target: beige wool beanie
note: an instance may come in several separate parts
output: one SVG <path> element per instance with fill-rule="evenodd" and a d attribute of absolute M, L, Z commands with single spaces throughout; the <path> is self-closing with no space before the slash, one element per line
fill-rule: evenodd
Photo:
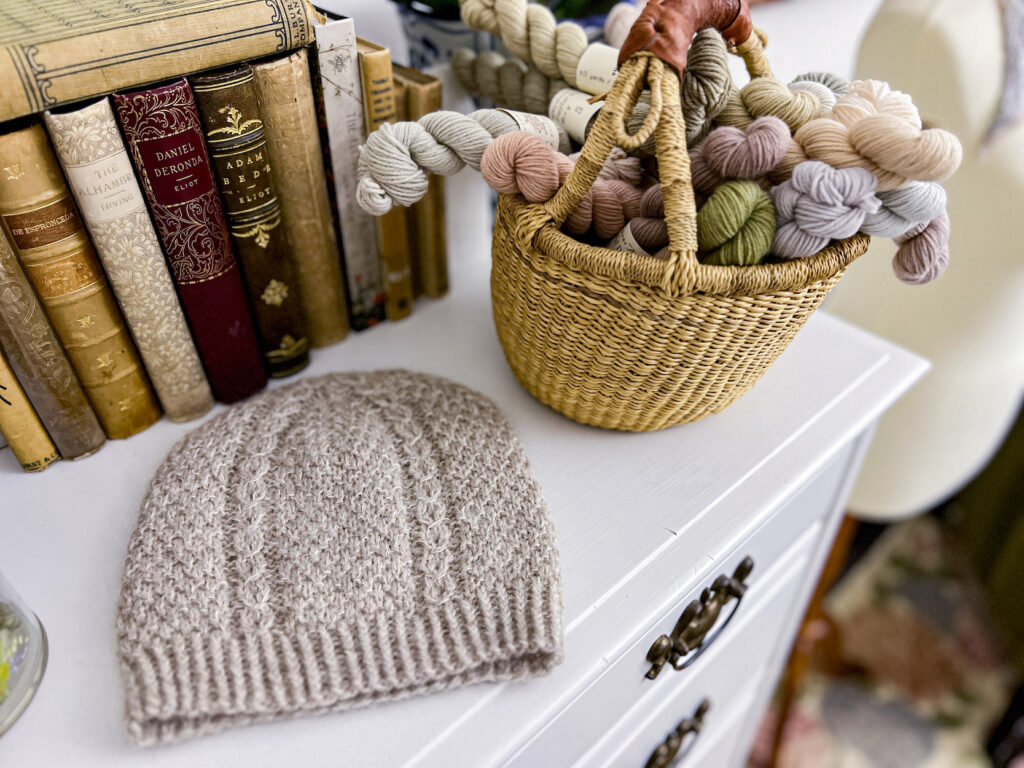
<path fill-rule="evenodd" d="M 184 438 L 169 454 L 153 478 L 129 546 L 117 618 L 118 652 L 125 682 L 129 733 L 146 746 L 173 741 L 238 725 L 341 710 L 482 681 L 506 680 L 544 674 L 562 659 L 561 577 L 553 530 L 541 493 L 517 438 L 496 406 L 480 394 L 441 378 L 397 370 L 321 376 L 265 392 L 222 413 Z"/>

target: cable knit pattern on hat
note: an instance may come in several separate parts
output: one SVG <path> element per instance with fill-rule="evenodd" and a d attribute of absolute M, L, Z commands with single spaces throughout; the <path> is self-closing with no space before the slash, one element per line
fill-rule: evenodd
<path fill-rule="evenodd" d="M 150 485 L 129 547 L 117 620 L 118 651 L 126 687 L 128 732 L 145 745 L 179 740 L 232 726 L 346 709 L 477 682 L 543 675 L 562 659 L 561 578 L 553 530 L 541 493 L 517 438 L 495 405 L 479 394 L 443 379 L 399 370 L 313 377 L 263 394 L 230 409 L 185 437 L 167 456 Z"/>

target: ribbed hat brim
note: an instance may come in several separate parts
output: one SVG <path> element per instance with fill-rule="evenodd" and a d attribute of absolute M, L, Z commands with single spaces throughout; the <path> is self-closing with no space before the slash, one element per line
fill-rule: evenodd
<path fill-rule="evenodd" d="M 306 628 L 237 630 L 175 635 L 141 644 L 120 637 L 120 656 L 126 684 L 128 731 L 141 745 L 154 745 L 214 732 L 231 726 L 290 718 L 297 715 L 334 712 L 476 682 L 505 680 L 545 674 L 562 659 L 561 595 L 559 585 L 536 580 L 495 595 L 479 591 L 472 597 L 424 607 L 396 623 L 393 616 L 357 616 L 332 628 Z"/>

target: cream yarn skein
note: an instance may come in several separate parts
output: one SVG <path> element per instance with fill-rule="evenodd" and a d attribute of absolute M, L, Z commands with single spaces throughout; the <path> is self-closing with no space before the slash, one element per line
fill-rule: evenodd
<path fill-rule="evenodd" d="M 359 149 L 357 199 L 363 210 L 373 215 L 383 215 L 395 205 L 408 206 L 420 200 L 427 191 L 429 174 L 452 175 L 467 165 L 478 170 L 483 153 L 495 138 L 521 129 L 509 114 L 499 110 L 477 110 L 469 115 L 448 111 L 438 111 L 426 115 L 415 122 L 403 122 L 383 125 L 368 136 L 365 144 Z M 556 131 L 556 127 L 552 122 L 549 129 Z"/>
<path fill-rule="evenodd" d="M 579 60 L 590 43 L 583 28 L 573 22 L 557 22 L 553 14 L 545 6 L 525 0 L 460 0 L 461 18 L 470 28 L 488 32 L 500 38 L 512 54 L 528 64 L 532 64 L 550 79 L 564 79 L 572 87 L 577 87 L 576 71 Z"/>

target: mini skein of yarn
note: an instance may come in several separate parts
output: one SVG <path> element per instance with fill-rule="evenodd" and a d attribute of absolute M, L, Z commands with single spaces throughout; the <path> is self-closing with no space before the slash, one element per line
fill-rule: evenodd
<path fill-rule="evenodd" d="M 727 181 L 719 186 L 697 213 L 698 241 L 701 262 L 714 265 L 751 265 L 760 263 L 770 251 L 776 228 L 776 215 L 770 196 L 754 182 L 745 180 Z"/>
<path fill-rule="evenodd" d="M 943 211 L 940 215 L 929 222 L 916 225 L 904 234 L 893 238 L 899 247 L 892 264 L 895 275 L 902 282 L 914 285 L 925 284 L 935 279 L 943 273 L 948 266 L 950 253 L 949 249 L 950 221 L 947 213 Z"/>
<path fill-rule="evenodd" d="M 661 185 L 655 184 L 644 191 L 640 200 L 638 215 L 629 221 L 631 231 L 638 244 L 646 251 L 653 252 L 668 244 L 668 232 L 664 217 L 665 216 Z"/>
<path fill-rule="evenodd" d="M 833 73 L 818 71 L 813 71 L 801 74 L 791 80 L 789 84 L 791 88 L 805 82 L 818 83 L 823 85 L 835 94 L 836 99 L 846 95 L 850 85 L 849 81 L 842 77 Z"/>
<path fill-rule="evenodd" d="M 522 194 L 529 202 L 544 202 L 552 198 L 573 168 L 573 161 L 557 152 L 535 135 L 523 132 L 514 132 L 499 137 L 485 151 L 480 164 L 482 175 L 489 185 L 497 191 L 507 194 Z M 565 223 L 566 229 L 575 234 L 581 234 L 593 228 L 599 237 L 607 239 L 619 232 L 628 220 L 639 215 L 642 192 L 631 184 L 618 178 L 608 178 L 616 172 L 614 161 L 604 165 L 605 174 L 599 176 L 577 208 L 570 214 Z"/>
<path fill-rule="evenodd" d="M 788 178 L 796 166 L 808 159 L 820 160 L 836 168 L 864 167 L 877 177 L 879 191 L 893 190 L 912 180 L 941 180 L 952 174 L 962 161 L 962 149 L 957 137 L 942 129 L 921 129 L 920 118 L 908 97 L 880 81 L 858 81 L 851 84 L 848 94 L 837 101 L 830 116 L 809 121 L 796 131 L 786 155 L 770 176 L 778 183 Z"/>
<path fill-rule="evenodd" d="M 936 182 L 912 181 L 899 188 L 877 193 L 881 206 L 877 212 L 867 215 L 860 231 L 873 236 L 888 237 L 899 237 L 918 224 L 929 222 L 940 215 L 946 208 L 947 197 L 944 188 Z"/>
<path fill-rule="evenodd" d="M 603 27 L 603 35 L 606 43 L 616 48 L 621 48 L 631 28 L 638 18 L 646 4 L 646 0 L 638 0 L 638 2 L 620 2 L 613 6 L 607 14 Z"/>
<path fill-rule="evenodd" d="M 767 76 L 753 79 L 740 89 L 732 88 L 728 95 L 726 105 L 714 120 L 719 124 L 742 127 L 763 116 L 774 116 L 783 120 L 792 132 L 804 124 L 827 113 L 836 104 L 836 96 L 828 87 L 819 82 L 807 80 L 787 85 L 773 77 Z"/>
<path fill-rule="evenodd" d="M 570 86 L 563 80 L 550 78 L 535 67 L 514 58 L 507 58 L 495 51 L 486 51 L 478 54 L 470 49 L 461 48 L 454 51 L 451 60 L 452 69 L 459 83 L 469 92 L 489 99 L 499 106 L 505 106 L 518 110 L 539 114 L 547 114 L 551 100 L 557 92 Z"/>
<path fill-rule="evenodd" d="M 525 0 L 460 0 L 461 18 L 470 28 L 488 32 L 501 39 L 512 54 L 528 64 L 532 64 L 549 78 L 565 80 L 571 87 L 577 87 L 576 71 L 579 60 L 590 43 L 583 28 L 573 22 L 558 22 L 548 8 L 538 3 L 529 3 Z"/>
<path fill-rule="evenodd" d="M 691 150 L 691 173 L 694 189 L 710 194 L 725 181 L 737 179 L 759 180 L 766 176 L 785 155 L 791 140 L 789 129 L 781 119 L 771 116 L 759 117 L 744 128 L 721 126 L 712 130 L 701 144 Z"/>
<path fill-rule="evenodd" d="M 478 170 L 485 150 L 497 136 L 520 130 L 520 126 L 512 116 L 502 110 L 479 110 L 468 115 L 443 110 L 428 114 L 416 121 L 385 124 L 369 135 L 366 142 L 359 150 L 357 198 L 362 209 L 373 215 L 383 215 L 395 205 L 409 206 L 420 200 L 427 191 L 429 174 L 448 175 L 456 173 L 466 165 Z M 557 126 L 548 119 L 549 133 L 553 136 L 558 134 Z M 534 115 L 534 120 L 547 120 Z"/>
<path fill-rule="evenodd" d="M 862 168 L 836 169 L 817 161 L 808 161 L 797 166 L 791 179 L 769 191 L 776 208 L 777 226 L 772 252 L 785 259 L 805 258 L 819 252 L 833 239 L 839 239 L 852 236 L 861 229 L 866 215 L 877 212 L 881 204 L 875 194 L 876 178 L 869 172 Z"/>

